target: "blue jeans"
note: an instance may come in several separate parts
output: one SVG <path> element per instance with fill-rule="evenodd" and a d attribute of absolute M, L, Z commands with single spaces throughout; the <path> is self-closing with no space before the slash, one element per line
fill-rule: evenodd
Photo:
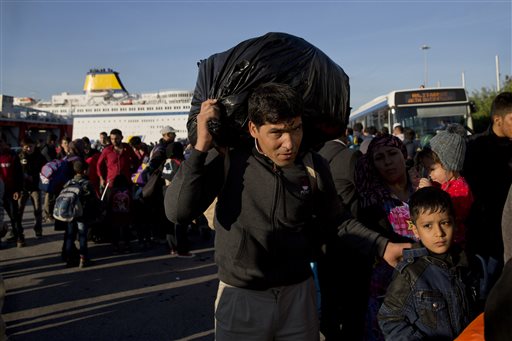
<path fill-rule="evenodd" d="M 79 253 L 81 257 L 88 258 L 87 238 L 87 234 L 88 226 L 83 222 L 76 221 L 72 221 L 68 223 L 66 232 L 65 241 L 65 248 L 67 255 L 71 254 L 74 247 L 74 243 L 78 232 L 79 246 Z"/>

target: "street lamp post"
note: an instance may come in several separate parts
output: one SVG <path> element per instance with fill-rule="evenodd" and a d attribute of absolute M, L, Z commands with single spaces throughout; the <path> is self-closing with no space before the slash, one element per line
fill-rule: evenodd
<path fill-rule="evenodd" d="M 424 86 L 427 87 L 428 87 L 428 71 L 427 54 L 427 50 L 431 48 L 431 47 L 425 44 L 421 46 L 420 49 L 424 51 Z"/>

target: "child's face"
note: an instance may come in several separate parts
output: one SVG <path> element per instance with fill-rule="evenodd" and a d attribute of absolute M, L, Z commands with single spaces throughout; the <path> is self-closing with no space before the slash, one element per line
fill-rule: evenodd
<path fill-rule="evenodd" d="M 428 173 L 428 175 L 432 181 L 434 181 L 440 184 L 443 184 L 448 181 L 452 179 L 454 176 L 453 172 L 444 169 L 441 163 L 435 163 L 430 157 L 425 157 L 422 161 L 423 164 Z"/>
<path fill-rule="evenodd" d="M 447 212 L 435 211 L 437 212 L 427 211 L 422 211 L 417 218 L 415 223 L 413 226 L 413 231 L 415 235 L 423 244 L 430 251 L 437 254 L 442 254 L 447 252 L 451 247 L 454 231 L 454 226 L 453 219 Z"/>

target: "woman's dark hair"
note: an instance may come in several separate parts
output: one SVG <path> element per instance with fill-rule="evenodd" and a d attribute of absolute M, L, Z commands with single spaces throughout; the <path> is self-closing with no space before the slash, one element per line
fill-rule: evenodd
<path fill-rule="evenodd" d="M 69 153 L 67 154 L 81 157 L 84 157 L 85 153 L 85 144 L 83 140 L 81 139 L 75 139 L 69 143 Z"/>
<path fill-rule="evenodd" d="M 437 212 L 447 212 L 451 218 L 455 218 L 455 213 L 452 201 L 448 193 L 437 187 L 430 186 L 419 189 L 411 195 L 409 202 L 410 218 L 415 223 L 419 215 L 424 212 L 428 212 L 432 213 Z"/>
<path fill-rule="evenodd" d="M 266 83 L 257 87 L 250 96 L 248 103 L 248 117 L 258 128 L 266 123 L 275 124 L 279 122 L 286 121 L 302 115 L 304 110 L 302 97 L 289 85 L 277 83 Z"/>

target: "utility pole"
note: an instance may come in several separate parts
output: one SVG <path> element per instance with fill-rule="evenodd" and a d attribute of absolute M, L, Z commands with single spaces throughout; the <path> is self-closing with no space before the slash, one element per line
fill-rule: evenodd
<path fill-rule="evenodd" d="M 427 50 L 431 48 L 431 47 L 425 44 L 421 46 L 420 49 L 424 51 L 424 86 L 427 87 L 428 87 L 428 71 L 427 54 Z"/>
<path fill-rule="evenodd" d="M 497 92 L 500 92 L 500 80 L 499 63 L 499 58 L 497 54 L 495 58 L 496 70 L 496 76 L 497 88 Z"/>

